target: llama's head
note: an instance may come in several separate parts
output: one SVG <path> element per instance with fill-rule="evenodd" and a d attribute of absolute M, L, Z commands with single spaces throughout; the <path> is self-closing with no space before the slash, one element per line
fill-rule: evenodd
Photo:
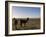
<path fill-rule="evenodd" d="M 30 18 L 27 18 L 27 22 L 29 19 Z"/>
<path fill-rule="evenodd" d="M 15 18 L 12 19 L 15 20 Z"/>

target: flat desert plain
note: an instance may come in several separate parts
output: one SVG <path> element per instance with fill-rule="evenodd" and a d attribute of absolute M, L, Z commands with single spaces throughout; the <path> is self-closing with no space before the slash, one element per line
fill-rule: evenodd
<path fill-rule="evenodd" d="M 17 25 L 13 23 L 15 22 L 12 20 L 13 24 L 12 22 L 12 30 L 29 30 L 40 29 L 40 18 L 28 18 L 30 19 L 26 22 L 25 26 L 23 22 L 21 27 L 20 23 L 20 19 L 22 19 L 26 20 L 26 18 L 18 18 L 17 21 L 18 21 Z"/>

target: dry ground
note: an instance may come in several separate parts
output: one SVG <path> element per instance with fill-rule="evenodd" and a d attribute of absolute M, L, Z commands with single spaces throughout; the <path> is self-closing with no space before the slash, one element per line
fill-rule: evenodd
<path fill-rule="evenodd" d="M 30 29 L 30 30 L 33 29 L 40 29 L 40 18 L 36 18 L 34 19 L 30 18 L 26 24 L 25 23 L 25 27 L 23 23 L 21 28 L 20 23 L 20 19 L 16 19 L 18 20 L 18 23 L 16 27 L 13 23 L 12 26 L 12 30 L 27 30 Z M 13 20 L 13 22 L 14 22 L 14 21 Z M 17 29 L 16 28 L 17 26 Z"/>

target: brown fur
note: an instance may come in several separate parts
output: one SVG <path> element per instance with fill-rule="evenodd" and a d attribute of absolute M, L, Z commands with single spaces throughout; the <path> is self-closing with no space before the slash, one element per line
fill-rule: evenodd
<path fill-rule="evenodd" d="M 20 19 L 20 22 L 21 28 L 23 23 L 25 25 L 29 19 L 28 17 L 25 21 L 25 19 Z"/>

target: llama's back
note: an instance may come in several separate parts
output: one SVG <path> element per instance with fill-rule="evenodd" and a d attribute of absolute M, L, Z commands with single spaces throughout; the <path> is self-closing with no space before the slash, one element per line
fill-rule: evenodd
<path fill-rule="evenodd" d="M 29 20 L 25 19 L 20 19 L 21 24 L 22 23 L 25 23 Z"/>

